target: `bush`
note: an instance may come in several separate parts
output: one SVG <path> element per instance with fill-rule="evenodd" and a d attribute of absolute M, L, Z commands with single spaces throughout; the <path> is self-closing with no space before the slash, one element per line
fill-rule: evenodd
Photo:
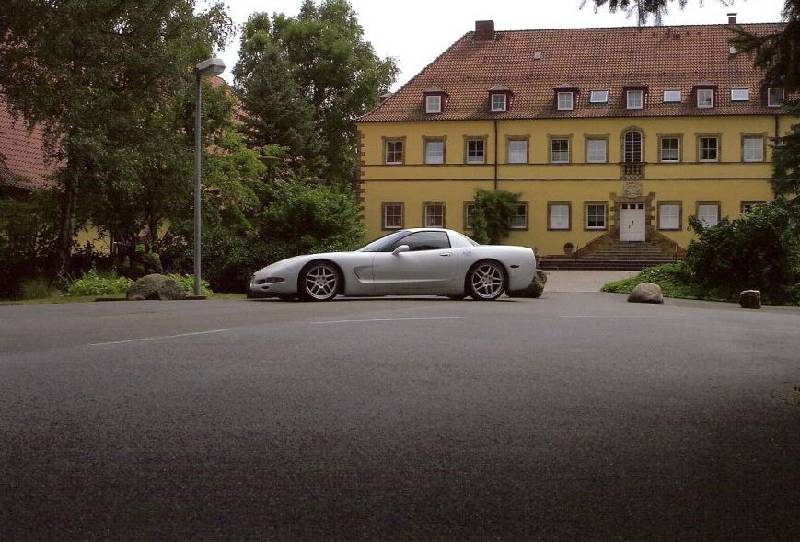
<path fill-rule="evenodd" d="M 602 287 L 601 291 L 611 293 L 630 294 L 639 283 L 654 283 L 659 285 L 666 297 L 687 298 L 697 298 L 714 297 L 696 284 L 692 283 L 688 270 L 683 262 L 677 262 L 646 268 L 636 275 L 619 281 L 608 283 Z"/>
<path fill-rule="evenodd" d="M 42 278 L 37 278 L 33 279 L 27 279 L 20 282 L 19 291 L 19 295 L 21 299 L 41 299 L 50 297 L 54 290 L 51 285 L 49 280 Z"/>
<path fill-rule="evenodd" d="M 189 294 L 193 294 L 194 284 L 194 275 L 189 275 L 172 273 L 167 276 L 173 280 Z M 201 280 L 201 294 L 207 296 L 214 295 L 209 283 L 205 280 Z"/>
<path fill-rule="evenodd" d="M 724 219 L 716 226 L 706 227 L 695 217 L 690 217 L 690 225 L 697 235 L 697 239 L 690 242 L 685 263 L 693 281 L 728 298 L 735 298 L 741 290 L 759 289 L 764 300 L 777 303 L 791 301 L 794 294 L 792 290 L 800 280 L 800 206 L 793 204 L 781 197 L 772 202 L 759 205 L 735 220 Z"/>
<path fill-rule="evenodd" d="M 98 273 L 95 269 L 90 270 L 80 278 L 72 281 L 68 284 L 67 291 L 68 295 L 77 296 L 107 295 L 120 294 L 124 294 L 134 284 L 131 279 L 124 277 L 119 277 L 114 273 Z"/>
<path fill-rule="evenodd" d="M 517 211 L 519 204 L 519 195 L 503 190 L 484 190 L 478 189 L 475 194 L 470 215 L 472 237 L 480 244 L 500 244 L 508 234 L 511 219 Z"/>

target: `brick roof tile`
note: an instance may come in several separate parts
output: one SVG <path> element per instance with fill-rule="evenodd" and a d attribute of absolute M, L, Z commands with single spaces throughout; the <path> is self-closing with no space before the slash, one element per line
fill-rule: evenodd
<path fill-rule="evenodd" d="M 30 130 L 23 118 L 14 119 L 8 108 L 4 97 L 0 94 L 0 155 L 5 158 L 5 164 L 0 163 L 0 185 L 6 185 L 24 189 L 46 188 L 52 185 L 51 177 L 57 169 L 57 165 L 48 159 L 44 146 L 44 131 L 39 125 Z"/>
<path fill-rule="evenodd" d="M 363 122 L 556 118 L 571 118 L 775 114 L 775 109 L 766 107 L 761 71 L 754 67 L 751 55 L 730 55 L 731 30 L 727 24 L 664 27 L 497 31 L 494 40 L 476 41 L 473 32 L 467 33 L 393 95 L 374 110 L 358 119 Z M 422 103 L 424 89 L 439 86 L 450 95 L 446 109 L 436 116 L 425 115 Z M 508 112 L 491 113 L 488 102 L 488 89 L 498 85 L 508 86 L 515 95 Z M 715 108 L 697 109 L 693 92 L 695 87 L 703 83 L 718 86 Z M 554 88 L 579 88 L 574 111 L 557 111 L 554 104 Z M 626 110 L 624 99 L 624 88 L 647 87 L 648 95 L 644 110 Z M 782 23 L 741 25 L 748 31 L 761 35 L 782 31 Z M 609 104 L 589 104 L 589 90 L 610 90 Z M 750 101 L 745 103 L 731 102 L 730 88 L 750 88 Z M 662 100 L 663 90 L 681 89 L 682 103 L 665 105 Z M 542 59 L 534 60 L 534 52 L 541 52 Z"/>

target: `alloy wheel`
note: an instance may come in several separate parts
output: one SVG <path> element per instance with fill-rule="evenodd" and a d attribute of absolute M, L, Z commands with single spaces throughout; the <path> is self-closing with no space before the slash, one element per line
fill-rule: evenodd
<path fill-rule="evenodd" d="M 307 270 L 304 276 L 305 290 L 307 296 L 313 299 L 322 301 L 332 299 L 338 291 L 339 280 L 337 272 L 329 266 L 324 264 L 319 264 L 311 267 Z"/>
<path fill-rule="evenodd" d="M 504 289 L 504 276 L 502 271 L 496 264 L 490 263 L 484 263 L 475 268 L 470 275 L 470 283 L 473 294 L 479 298 L 485 300 L 491 300 L 500 296 Z"/>

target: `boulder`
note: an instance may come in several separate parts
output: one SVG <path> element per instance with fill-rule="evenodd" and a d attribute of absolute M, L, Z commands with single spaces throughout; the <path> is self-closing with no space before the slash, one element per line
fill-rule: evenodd
<path fill-rule="evenodd" d="M 517 297 L 524 298 L 538 298 L 541 296 L 547 281 L 547 273 L 537 269 L 533 280 L 525 290 L 515 291 L 506 292 L 508 296 L 513 298 Z"/>
<path fill-rule="evenodd" d="M 151 274 L 138 279 L 128 291 L 127 296 L 127 300 L 174 300 L 183 299 L 187 296 L 185 290 L 172 279 L 164 275 L 158 274 Z"/>
<path fill-rule="evenodd" d="M 659 285 L 654 283 L 639 283 L 628 297 L 628 302 L 635 303 L 658 304 L 664 304 L 664 297 L 661 289 Z"/>
<path fill-rule="evenodd" d="M 747 290 L 741 292 L 739 296 L 739 303 L 741 307 L 751 309 L 761 309 L 761 298 L 760 291 L 756 290 Z"/>

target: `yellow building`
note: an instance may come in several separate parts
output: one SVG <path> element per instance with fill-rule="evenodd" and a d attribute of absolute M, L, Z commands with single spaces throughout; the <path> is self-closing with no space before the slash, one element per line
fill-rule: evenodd
<path fill-rule="evenodd" d="M 595 247 L 652 245 L 668 255 L 689 244 L 688 217 L 694 214 L 711 225 L 725 216 L 734 217 L 756 203 L 771 199 L 771 140 L 799 121 L 782 112 L 783 89 L 766 87 L 750 56 L 736 54 L 730 43 L 730 25 L 600 29 L 495 31 L 492 21 L 477 21 L 475 31 L 466 34 L 401 89 L 359 120 L 361 167 L 360 183 L 366 228 L 370 237 L 403 227 L 440 226 L 468 232 L 467 209 L 476 189 L 502 189 L 520 194 L 521 205 L 512 222 L 508 243 L 534 247 L 542 256 L 589 255 Z M 771 33 L 781 28 L 780 24 L 743 25 L 753 33 Z"/>

